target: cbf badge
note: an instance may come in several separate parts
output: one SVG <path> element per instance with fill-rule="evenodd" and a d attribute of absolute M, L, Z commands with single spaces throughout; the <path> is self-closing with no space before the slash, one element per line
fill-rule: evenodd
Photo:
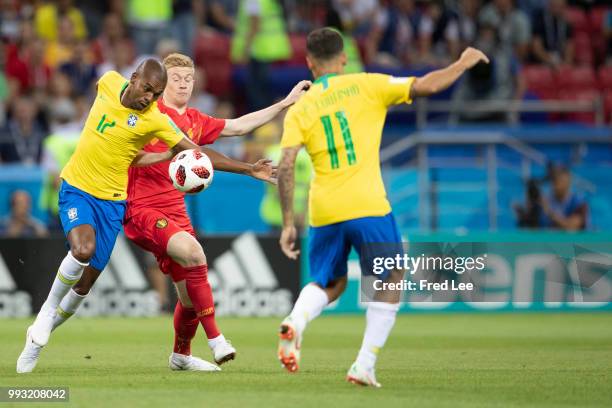
<path fill-rule="evenodd" d="M 162 218 L 161 218 L 156 221 L 156 227 L 160 229 L 161 229 L 165 228 L 168 224 L 168 222 L 166 219 Z"/>
<path fill-rule="evenodd" d="M 128 126 L 132 128 L 134 128 L 136 125 L 138 118 L 135 114 L 130 113 L 128 116 L 127 123 Z"/>
<path fill-rule="evenodd" d="M 75 221 L 78 217 L 78 215 L 77 208 L 72 207 L 74 208 L 70 208 L 67 212 L 68 217 L 70 221 L 70 222 Z"/>

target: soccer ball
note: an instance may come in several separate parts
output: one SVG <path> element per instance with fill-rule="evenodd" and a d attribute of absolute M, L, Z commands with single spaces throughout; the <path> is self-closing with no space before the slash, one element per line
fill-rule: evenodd
<path fill-rule="evenodd" d="M 190 194 L 197 193 L 202 191 L 209 187 L 212 182 L 214 173 L 212 164 L 208 156 L 202 152 L 196 149 L 190 149 L 178 153 L 171 161 L 169 167 L 169 174 L 175 188 L 182 192 Z"/>

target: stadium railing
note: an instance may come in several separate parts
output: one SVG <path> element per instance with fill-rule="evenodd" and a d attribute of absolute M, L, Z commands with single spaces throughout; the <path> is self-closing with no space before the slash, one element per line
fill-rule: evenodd
<path fill-rule="evenodd" d="M 390 199 L 401 227 L 426 231 L 457 228 L 495 230 L 514 228 L 514 217 L 510 204 L 511 200 L 524 199 L 524 182 L 534 176 L 543 177 L 547 163 L 555 158 L 553 153 L 547 154 L 539 149 L 546 150 L 547 145 L 553 148 L 576 145 L 583 146 L 590 145 L 610 150 L 609 146 L 612 136 L 610 129 L 593 130 L 581 128 L 563 130 L 542 126 L 541 131 L 550 135 L 539 137 L 520 137 L 521 129 L 462 128 L 421 129 L 381 149 L 381 163 L 386 169 L 385 173 Z M 612 191 L 606 183 L 590 181 L 596 173 L 610 171 L 605 159 L 588 171 L 573 175 L 574 189 L 587 196 L 597 196 L 612 197 Z M 391 170 L 390 162 L 399 155 L 404 156 L 405 164 L 401 170 Z M 607 214 L 612 207 L 608 199 L 608 204 L 598 209 L 597 219 L 610 218 Z M 416 188 L 404 188 L 402 180 L 411 172 Z M 462 157 L 452 153 L 454 147 L 459 153 Z"/>

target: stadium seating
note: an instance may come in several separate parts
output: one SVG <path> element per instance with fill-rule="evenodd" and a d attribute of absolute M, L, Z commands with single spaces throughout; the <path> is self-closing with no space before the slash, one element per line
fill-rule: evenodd
<path fill-rule="evenodd" d="M 298 35 L 294 34 L 290 36 L 290 40 L 292 48 L 292 56 L 288 63 L 289 65 L 293 65 L 302 66 L 305 64 L 306 52 L 306 37 L 303 35 Z"/>
<path fill-rule="evenodd" d="M 601 34 L 603 30 L 604 16 L 608 8 L 604 7 L 594 7 L 589 14 L 589 24 L 591 31 L 595 34 Z"/>
<path fill-rule="evenodd" d="M 598 75 L 599 86 L 603 89 L 608 90 L 612 90 L 612 66 L 603 66 L 599 68 Z"/>
<path fill-rule="evenodd" d="M 542 99 L 555 99 L 557 92 L 557 84 L 553 72 L 549 67 L 542 65 L 528 65 L 523 68 L 522 73 L 525 79 L 528 89 L 533 92 Z"/>
<path fill-rule="evenodd" d="M 594 70 L 588 66 L 573 67 L 569 66 L 563 66 L 558 69 L 556 74 L 557 88 L 571 91 L 582 90 L 593 90 L 597 88 L 597 82 Z"/>
<path fill-rule="evenodd" d="M 612 124 L 612 88 L 607 90 L 604 96 L 604 103 L 606 115 L 606 123 L 611 124 Z"/>
<path fill-rule="evenodd" d="M 575 62 L 580 65 L 593 66 L 595 59 L 594 50 L 592 46 L 592 37 L 588 33 L 584 32 L 579 32 L 574 35 L 573 40 L 575 58 Z"/>
<path fill-rule="evenodd" d="M 565 90 L 559 93 L 560 99 L 568 101 L 585 101 L 594 102 L 600 97 L 600 93 L 596 89 L 589 88 L 581 90 L 578 87 L 574 90 Z M 589 124 L 595 123 L 595 112 L 574 112 L 565 114 L 565 118 L 571 121 Z"/>
<path fill-rule="evenodd" d="M 591 31 L 589 19 L 585 12 L 581 8 L 575 7 L 569 7 L 566 14 L 566 17 L 571 25 L 575 32 L 589 33 Z"/>
<path fill-rule="evenodd" d="M 207 77 L 207 90 L 211 93 L 218 96 L 227 96 L 231 91 L 232 87 L 231 80 L 233 68 L 230 58 L 230 39 L 228 36 L 212 32 L 206 32 L 197 36 L 194 42 L 194 59 L 196 64 L 204 69 Z"/>

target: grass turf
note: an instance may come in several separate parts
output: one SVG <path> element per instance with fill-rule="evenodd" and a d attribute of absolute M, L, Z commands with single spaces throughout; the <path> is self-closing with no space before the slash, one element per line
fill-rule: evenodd
<path fill-rule="evenodd" d="M 15 361 L 22 348 L 27 320 L 0 320 L 0 386 L 24 387 L 45 386 L 69 386 L 71 407 L 278 407 L 402 406 L 435 407 L 579 407 L 612 406 L 612 313 L 576 314 L 441 314 L 400 315 L 390 339 L 379 357 L 377 376 L 384 388 L 378 390 L 354 386 L 345 382 L 344 377 L 359 348 L 364 324 L 363 316 L 328 316 L 317 319 L 308 329 L 303 346 L 301 371 L 295 375 L 284 372 L 275 358 L 278 319 L 256 318 L 219 318 L 225 334 L 238 349 L 237 359 L 224 366 L 221 373 L 172 372 L 166 367 L 173 340 L 171 317 L 144 319 L 113 318 L 103 319 L 74 319 L 58 330 L 43 353 L 35 372 L 25 375 L 15 375 Z M 200 328 L 193 349 L 194 354 L 210 360 L 211 356 Z M 14 406 L 50 406 L 46 404 L 20 404 Z"/>

